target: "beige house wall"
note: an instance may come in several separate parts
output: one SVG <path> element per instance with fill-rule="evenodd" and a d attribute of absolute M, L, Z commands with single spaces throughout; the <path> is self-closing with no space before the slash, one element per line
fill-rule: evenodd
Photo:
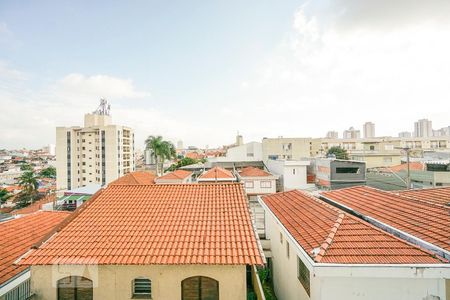
<path fill-rule="evenodd" d="M 278 159 L 283 159 L 298 160 L 302 158 L 314 156 L 315 149 L 313 145 L 318 145 L 317 140 L 313 143 L 313 139 L 309 138 L 266 138 L 262 140 L 262 148 L 263 160 L 266 161 L 268 160 L 270 156 L 278 156 Z"/>
<path fill-rule="evenodd" d="M 94 295 L 94 300 L 121 300 L 132 299 L 132 280 L 138 277 L 148 277 L 152 282 L 152 300 L 172 300 L 181 299 L 181 281 L 189 277 L 196 276 L 204 276 L 212 278 L 219 282 L 219 296 L 221 300 L 246 300 L 246 265 L 231 266 L 207 265 L 122 265 L 77 266 L 61 265 L 63 266 L 34 266 L 31 268 L 32 290 L 36 295 L 33 299 L 40 300 L 57 300 L 57 295 L 56 282 L 60 279 L 72 275 L 78 276 L 82 275 L 92 280 L 94 287 L 93 291 Z"/>

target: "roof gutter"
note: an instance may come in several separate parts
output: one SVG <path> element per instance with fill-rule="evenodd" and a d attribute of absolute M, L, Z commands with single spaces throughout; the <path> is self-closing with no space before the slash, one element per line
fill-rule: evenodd
<path fill-rule="evenodd" d="M 432 252 L 433 253 L 450 261 L 450 252 L 433 244 L 423 240 L 415 236 L 398 229 L 390 225 L 384 223 L 376 219 L 361 213 L 341 203 L 324 196 L 320 193 L 319 198 L 323 200 L 323 201 L 357 217 L 364 220 L 374 226 L 395 236 L 401 239 L 420 247 Z"/>

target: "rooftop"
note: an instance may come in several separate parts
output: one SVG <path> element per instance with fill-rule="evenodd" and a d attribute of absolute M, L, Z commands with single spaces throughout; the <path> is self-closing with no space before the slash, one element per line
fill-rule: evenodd
<path fill-rule="evenodd" d="M 86 263 L 123 265 L 148 264 L 215 264 L 228 265 L 263 264 L 263 258 L 254 232 L 244 191 L 241 184 L 195 184 L 135 185 L 110 185 L 96 197 L 91 199 L 73 220 L 53 237 L 23 259 L 21 264 L 44 265 L 56 263 L 65 264 L 82 264 Z"/>
<path fill-rule="evenodd" d="M 154 184 L 154 181 L 156 177 L 155 175 L 149 172 L 141 171 L 136 171 L 127 174 L 110 183 L 109 185 L 145 185 Z"/>
<path fill-rule="evenodd" d="M 22 217 L 9 220 L 0 223 L 1 240 L 0 253 L 0 285 L 4 283 L 27 268 L 27 266 L 19 266 L 13 264 L 16 260 L 27 252 L 30 248 L 32 246 L 38 242 L 48 234 L 68 216 L 71 214 L 68 212 L 49 212 L 39 211 Z"/>
<path fill-rule="evenodd" d="M 395 191 L 396 194 L 403 196 L 420 201 L 441 205 L 445 206 L 450 207 L 450 187 L 444 187 L 440 188 L 435 188 L 417 189 L 411 190 Z"/>
<path fill-rule="evenodd" d="M 404 241 L 388 233 L 383 231 L 360 219 L 342 211 L 304 192 L 295 190 L 287 192 L 274 194 L 262 197 L 263 201 L 298 243 L 315 262 L 322 263 L 365 264 L 403 264 L 442 263 L 446 261 L 425 250 Z"/>
<path fill-rule="evenodd" d="M 337 203 L 350 208 L 358 213 L 372 218 L 416 237 L 448 251 L 450 250 L 450 236 L 449 231 L 450 225 L 449 210 L 441 206 L 423 202 L 396 195 L 390 192 L 383 191 L 368 187 L 363 186 L 359 186 L 321 193 L 323 196 Z"/>
<path fill-rule="evenodd" d="M 172 172 L 171 172 L 157 178 L 156 180 L 181 180 L 186 178 L 192 175 L 192 173 L 191 171 L 181 170 L 176 170 Z"/>
<path fill-rule="evenodd" d="M 203 180 L 231 180 L 235 180 L 235 177 L 232 172 L 229 171 L 220 167 L 214 167 L 209 170 L 205 172 L 200 176 L 199 175 L 198 179 Z"/>
<path fill-rule="evenodd" d="M 242 177 L 266 177 L 273 176 L 272 174 L 263 170 L 262 169 L 250 166 L 243 169 L 239 172 L 239 175 Z"/>

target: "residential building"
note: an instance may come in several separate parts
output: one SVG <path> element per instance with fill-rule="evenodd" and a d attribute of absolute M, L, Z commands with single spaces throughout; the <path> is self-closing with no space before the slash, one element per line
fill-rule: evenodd
<path fill-rule="evenodd" d="M 432 121 L 431 121 L 427 119 L 421 119 L 414 123 L 414 137 L 432 137 L 433 135 L 432 125 Z"/>
<path fill-rule="evenodd" d="M 188 171 L 184 170 L 175 170 L 164 175 L 156 178 L 155 181 L 156 184 L 181 184 L 192 183 L 193 179 L 192 177 L 193 173 L 193 172 Z"/>
<path fill-rule="evenodd" d="M 199 299 L 247 300 L 247 270 L 254 270 L 254 266 L 263 265 L 265 261 L 252 225 L 242 184 L 221 184 L 196 184 L 110 185 L 95 197 L 91 199 L 72 221 L 49 239 L 23 257 L 19 263 L 22 266 L 31 266 L 32 291 L 36 300 L 53 300 L 76 296 L 80 299 Z"/>
<path fill-rule="evenodd" d="M 421 201 L 434 204 L 443 206 L 450 207 L 450 187 L 444 187 L 440 188 L 435 188 L 415 189 L 411 190 L 395 191 L 394 193 L 398 195 L 413 199 L 417 201 Z"/>
<path fill-rule="evenodd" d="M 38 211 L 19 217 L 0 222 L 1 241 L 0 252 L 0 300 L 21 299 L 28 299 L 32 293 L 30 289 L 30 269 L 28 266 L 15 264 L 16 260 L 25 254 L 29 249 L 43 238 L 47 236 L 72 213 L 66 212 L 51 212 Z"/>
<path fill-rule="evenodd" d="M 177 143 L 177 150 L 181 150 L 184 149 L 183 142 L 182 140 L 178 140 Z"/>
<path fill-rule="evenodd" d="M 349 129 L 344 131 L 343 134 L 343 138 L 346 139 L 359 139 L 361 137 L 360 132 L 360 130 L 357 130 L 353 128 L 355 127 L 350 127 Z"/>
<path fill-rule="evenodd" d="M 405 131 L 401 132 L 398 134 L 399 139 L 400 138 L 411 138 L 412 136 L 411 132 Z"/>
<path fill-rule="evenodd" d="M 366 122 L 363 126 L 364 138 L 374 138 L 375 136 L 375 124 L 371 122 Z"/>
<path fill-rule="evenodd" d="M 263 161 L 262 150 L 262 144 L 258 142 L 251 142 L 237 146 L 232 147 L 227 149 L 225 156 L 219 156 L 208 158 L 208 161 L 212 163 L 231 162 L 242 162 L 259 161 Z"/>
<path fill-rule="evenodd" d="M 449 286 L 450 266 L 446 259 L 394 235 L 369 223 L 363 219 L 346 212 L 304 192 L 295 190 L 261 197 L 260 202 L 266 212 L 266 237 L 270 245 L 274 289 L 278 300 L 308 299 L 315 300 L 346 300 L 369 299 L 397 300 L 402 299 L 447 299 Z"/>
<path fill-rule="evenodd" d="M 262 147 L 263 161 L 267 163 L 268 160 L 286 159 L 287 160 L 299 160 L 306 157 L 313 157 L 319 153 L 320 143 L 321 139 L 303 138 L 286 138 L 280 137 L 278 138 L 263 138 L 262 143 Z"/>
<path fill-rule="evenodd" d="M 238 134 L 237 133 L 235 144 L 236 146 L 240 146 L 244 144 L 243 137 L 242 135 Z"/>
<path fill-rule="evenodd" d="M 134 134 L 132 129 L 128 127 L 116 125 L 112 125 L 112 120 L 109 111 L 109 106 L 105 100 L 102 100 L 100 106 L 95 112 L 86 114 L 84 120 L 84 127 L 57 127 L 56 132 L 57 145 L 56 148 L 57 170 L 57 189 L 71 189 L 84 186 L 90 184 L 98 184 L 105 185 L 126 174 L 135 170 L 134 143 Z"/>
<path fill-rule="evenodd" d="M 328 131 L 326 135 L 326 138 L 333 139 L 338 139 L 339 137 L 339 135 L 337 131 Z"/>
<path fill-rule="evenodd" d="M 237 179 L 235 175 L 230 171 L 220 167 L 214 167 L 204 172 L 197 178 L 197 182 L 201 183 L 222 182 L 233 182 L 237 181 Z"/>
<path fill-rule="evenodd" d="M 279 176 L 279 180 L 280 186 L 278 190 L 285 191 L 296 189 L 307 189 L 315 186 L 307 183 L 307 168 L 310 164 L 310 161 L 304 160 L 303 161 L 297 160 L 269 160 L 267 166 L 269 172 L 275 175 Z"/>
<path fill-rule="evenodd" d="M 315 182 L 318 187 L 322 189 L 336 189 L 358 185 L 364 185 L 366 181 L 366 163 L 359 161 L 345 160 L 325 158 L 316 158 L 311 160 L 310 170 L 309 174 L 313 174 L 315 178 Z"/>

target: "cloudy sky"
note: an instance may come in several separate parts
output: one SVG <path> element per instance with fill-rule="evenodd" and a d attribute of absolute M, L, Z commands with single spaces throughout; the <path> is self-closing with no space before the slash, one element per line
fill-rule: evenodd
<path fill-rule="evenodd" d="M 238 130 L 247 142 L 265 137 L 323 137 L 328 130 L 342 131 L 351 126 L 358 128 L 366 121 L 375 122 L 377 135 L 397 135 L 398 131 L 412 130 L 413 122 L 420 118 L 430 118 L 435 129 L 450 125 L 450 0 L 386 0 L 368 1 L 355 0 L 279 1 L 259 0 L 233 1 L 15 1 L 1 0 L 0 8 L 0 148 L 39 147 L 55 141 L 55 127 L 81 125 L 84 113 L 93 111 L 102 96 L 111 101 L 113 122 L 134 127 L 138 145 L 142 145 L 146 136 L 159 134 L 173 141 L 183 140 L 185 145 L 216 146 L 232 142 Z"/>

